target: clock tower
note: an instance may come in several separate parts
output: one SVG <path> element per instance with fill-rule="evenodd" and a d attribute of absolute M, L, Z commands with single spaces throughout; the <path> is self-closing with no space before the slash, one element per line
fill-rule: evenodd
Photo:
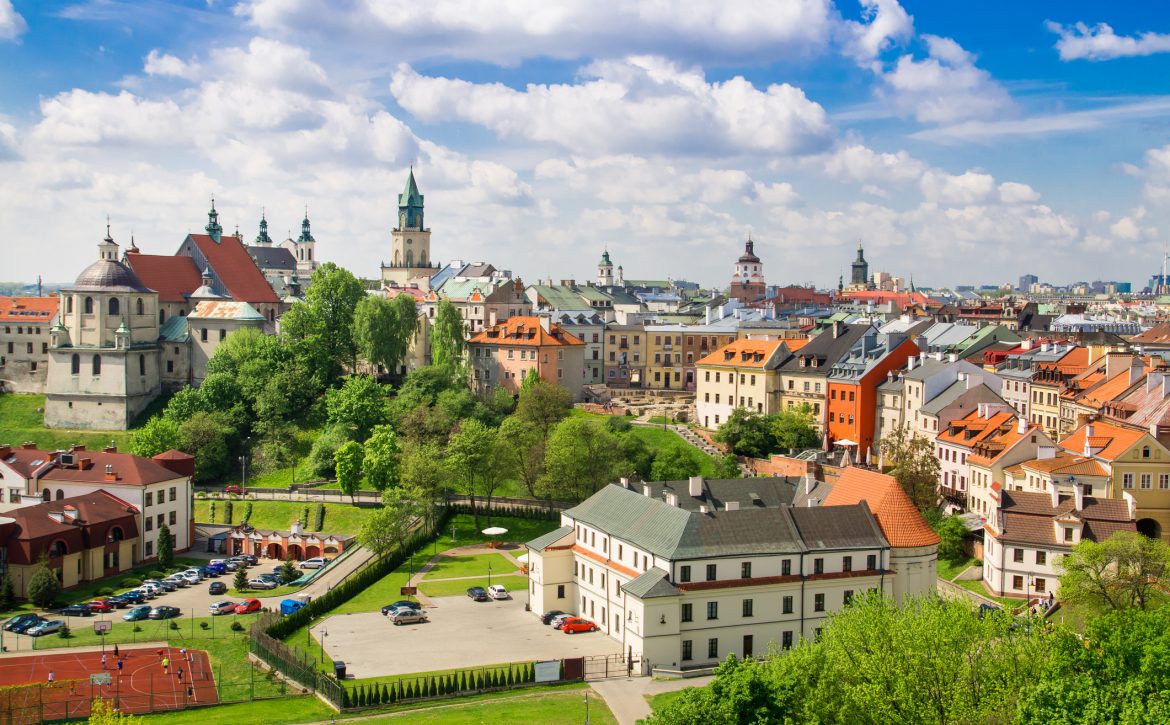
<path fill-rule="evenodd" d="M 412 281 L 418 282 L 420 287 L 427 287 L 427 281 L 418 278 L 429 279 L 437 269 L 432 260 L 430 249 L 430 230 L 424 225 L 424 196 L 419 192 L 412 168 L 404 190 L 399 196 L 397 226 L 391 231 L 392 239 L 391 262 L 381 264 L 383 283 L 405 286 Z"/>

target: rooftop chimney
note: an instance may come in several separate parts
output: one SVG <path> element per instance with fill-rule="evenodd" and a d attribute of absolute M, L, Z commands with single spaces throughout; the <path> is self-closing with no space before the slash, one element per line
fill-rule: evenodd
<path fill-rule="evenodd" d="M 702 514 L 708 514 L 710 510 L 707 504 L 701 504 L 699 508 L 699 512 Z"/>
<path fill-rule="evenodd" d="M 1017 429 L 1017 433 L 1021 435 L 1025 434 L 1027 432 L 1028 426 L 1026 419 L 1022 416 L 1018 417 Z"/>
<path fill-rule="evenodd" d="M 727 501 L 725 504 L 725 511 L 735 511 L 740 509 L 740 501 Z"/>
<path fill-rule="evenodd" d="M 809 473 L 804 474 L 804 487 L 806 495 L 811 494 L 811 492 L 814 488 L 816 483 L 814 477 Z"/>
<path fill-rule="evenodd" d="M 952 352 L 948 354 L 948 361 L 951 363 L 955 363 L 958 361 L 958 357 L 957 353 Z"/>
<path fill-rule="evenodd" d="M 1051 504 L 1054 509 L 1059 506 L 1059 491 L 1054 481 L 1054 485 L 1050 486 L 1049 489 L 1051 501 Z"/>
<path fill-rule="evenodd" d="M 642 486 L 643 491 L 643 495 L 647 497 L 652 497 L 652 486 L 649 484 L 644 482 Z"/>
<path fill-rule="evenodd" d="M 688 492 L 691 497 L 697 498 L 703 496 L 703 480 L 702 476 L 690 476 L 688 483 Z"/>
<path fill-rule="evenodd" d="M 1079 485 L 1073 483 L 1073 491 L 1075 510 L 1078 511 L 1082 511 L 1084 507 L 1084 497 L 1083 488 Z"/>
<path fill-rule="evenodd" d="M 295 535 L 301 535 L 303 526 L 301 520 L 296 520 L 291 525 L 291 533 Z"/>
<path fill-rule="evenodd" d="M 667 504 L 673 507 L 678 507 L 678 497 L 677 493 L 673 492 L 667 492 L 665 499 Z"/>
<path fill-rule="evenodd" d="M 626 489 L 630 489 L 630 484 L 629 479 L 625 477 L 622 477 L 618 480 L 621 486 Z"/>

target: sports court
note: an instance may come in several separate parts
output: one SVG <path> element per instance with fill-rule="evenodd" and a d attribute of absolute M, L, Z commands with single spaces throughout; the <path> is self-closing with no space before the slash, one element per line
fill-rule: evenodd
<path fill-rule="evenodd" d="M 0 658 L 0 686 L 29 685 L 10 689 L 0 689 L 0 721 L 14 725 L 88 716 L 90 700 L 99 697 L 111 700 L 125 713 L 143 713 L 218 703 L 216 688 L 206 651 L 187 650 L 185 656 L 179 648 L 119 648 L 123 667 L 119 674 L 112 647 L 106 649 L 106 666 L 103 671 L 101 651 L 52 653 Z M 162 661 L 166 657 L 169 661 L 169 668 L 164 672 Z M 181 681 L 177 673 L 180 667 L 183 671 Z M 50 671 L 54 682 L 49 683 Z"/>

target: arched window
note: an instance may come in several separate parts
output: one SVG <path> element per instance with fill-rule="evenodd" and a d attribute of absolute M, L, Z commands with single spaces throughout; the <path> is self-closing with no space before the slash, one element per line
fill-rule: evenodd
<path fill-rule="evenodd" d="M 121 527 L 115 526 L 109 530 L 107 537 L 107 542 L 124 541 L 124 533 Z"/>
<path fill-rule="evenodd" d="M 1149 446 L 1144 446 L 1142 449 L 1142 458 L 1146 459 L 1150 458 L 1150 450 L 1151 450 Z"/>
<path fill-rule="evenodd" d="M 58 489 L 56 493 L 56 500 L 62 500 L 65 496 L 63 489 Z"/>
<path fill-rule="evenodd" d="M 97 376 L 101 374 L 101 356 L 96 354 L 92 357 L 92 375 Z"/>
<path fill-rule="evenodd" d="M 166 315 L 165 310 L 160 309 L 159 314 L 159 323 L 160 325 L 164 323 L 165 321 L 165 317 Z"/>
<path fill-rule="evenodd" d="M 72 314 L 74 309 L 74 301 L 72 296 L 66 297 L 66 302 L 67 314 Z"/>
<path fill-rule="evenodd" d="M 71 358 L 71 375 L 80 375 L 80 355 L 75 353 Z"/>
<path fill-rule="evenodd" d="M 120 306 L 118 298 L 114 297 L 110 297 L 108 304 L 108 312 L 111 316 L 120 314 Z"/>
<path fill-rule="evenodd" d="M 49 558 L 57 558 L 65 556 L 68 552 L 67 544 L 63 540 L 59 540 L 54 541 L 49 550 Z"/>
<path fill-rule="evenodd" d="M 93 301 L 92 297 L 87 296 L 85 299 L 83 309 L 85 314 L 93 314 Z"/>
<path fill-rule="evenodd" d="M 271 309 L 269 311 L 269 316 L 270 322 L 274 322 L 275 320 L 275 310 Z"/>
<path fill-rule="evenodd" d="M 136 314 L 140 316 L 144 314 L 144 302 L 142 298 L 137 298 L 136 303 Z"/>
<path fill-rule="evenodd" d="M 307 251 L 309 261 L 312 261 L 312 248 L 309 248 Z"/>
<path fill-rule="evenodd" d="M 144 354 L 139 354 L 139 374 L 145 377 L 146 373 L 146 362 Z"/>
<path fill-rule="evenodd" d="M 413 250 L 408 249 L 405 253 L 405 266 L 409 267 L 413 267 Z"/>
<path fill-rule="evenodd" d="M 42 499 L 45 503 L 51 501 L 51 491 L 48 489 L 44 489 L 42 493 Z"/>

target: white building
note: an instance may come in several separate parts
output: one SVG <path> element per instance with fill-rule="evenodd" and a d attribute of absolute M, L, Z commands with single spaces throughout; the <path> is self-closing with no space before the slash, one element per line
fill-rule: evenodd
<path fill-rule="evenodd" d="M 595 622 L 625 652 L 641 655 L 648 668 L 675 670 L 708 667 L 734 653 L 740 656 L 766 653 L 771 642 L 784 649 L 803 637 L 814 637 L 828 615 L 862 592 L 875 589 L 896 598 L 928 592 L 935 582 L 938 539 L 891 477 L 850 467 L 833 486 L 821 506 L 810 505 L 811 480 L 763 478 L 706 481 L 699 477 L 680 482 L 610 485 L 562 515 L 562 527 L 528 543 L 530 568 L 529 600 L 534 614 L 553 609 L 572 611 Z M 828 485 L 818 484 L 818 497 Z"/>

